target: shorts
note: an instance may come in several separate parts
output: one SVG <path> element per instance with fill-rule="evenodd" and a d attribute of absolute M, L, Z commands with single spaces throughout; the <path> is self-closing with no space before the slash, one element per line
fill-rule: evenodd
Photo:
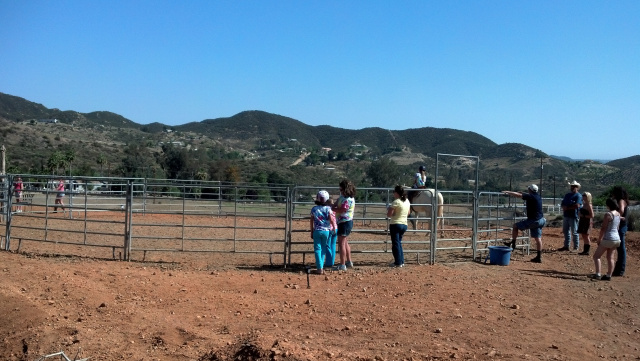
<path fill-rule="evenodd" d="M 63 193 L 58 193 L 56 197 L 57 199 L 61 199 L 64 198 L 65 194 Z"/>
<path fill-rule="evenodd" d="M 353 221 L 351 220 L 352 221 L 341 222 L 343 223 L 338 223 L 338 228 L 337 235 L 340 236 L 345 237 L 349 236 L 352 230 L 353 226 Z"/>
<path fill-rule="evenodd" d="M 617 248 L 620 246 L 621 242 L 621 240 L 607 240 L 603 239 L 600 243 L 600 246 L 607 249 L 612 248 Z"/>
<path fill-rule="evenodd" d="M 524 230 L 529 229 L 531 237 L 536 238 L 541 237 L 542 233 L 542 228 L 546 225 L 546 220 L 544 217 L 537 220 L 527 219 L 516 223 L 516 227 L 520 230 Z"/>

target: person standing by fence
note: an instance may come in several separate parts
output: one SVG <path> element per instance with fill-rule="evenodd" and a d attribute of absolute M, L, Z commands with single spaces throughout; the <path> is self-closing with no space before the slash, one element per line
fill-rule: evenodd
<path fill-rule="evenodd" d="M 569 251 L 570 249 L 571 238 L 573 237 L 574 250 L 578 250 L 579 246 L 579 241 L 577 229 L 578 227 L 578 214 L 579 210 L 582 205 L 582 195 L 579 193 L 580 185 L 575 179 L 573 182 L 569 183 L 571 191 L 564 196 L 561 204 L 563 212 L 563 225 L 564 243 L 563 247 L 559 248 L 558 251 Z"/>
<path fill-rule="evenodd" d="M 317 205 L 312 208 L 310 221 L 311 235 L 314 245 L 314 252 L 316 264 L 316 268 L 312 273 L 319 274 L 324 274 L 324 263 L 326 259 L 331 257 L 329 244 L 330 238 L 330 231 L 337 228 L 336 222 L 331 209 L 327 204 L 329 197 L 328 192 L 322 190 L 317 193 L 315 204 Z"/>
<path fill-rule="evenodd" d="M 22 200 L 22 196 L 24 185 L 23 187 L 23 182 L 21 177 L 17 177 L 14 187 L 15 196 L 16 202 L 18 205 L 16 207 L 16 212 L 20 213 L 21 211 L 22 213 L 22 205 L 19 204 Z"/>
<path fill-rule="evenodd" d="M 407 219 L 410 209 L 410 203 L 406 197 L 404 188 L 400 185 L 396 185 L 393 194 L 394 200 L 391 205 L 387 208 L 387 217 L 391 217 L 389 227 L 392 245 L 392 251 L 394 258 L 394 263 L 391 264 L 392 267 L 404 267 L 404 260 L 402 242 L 403 235 L 407 229 Z"/>
<path fill-rule="evenodd" d="M 614 187 L 610 195 L 617 201 L 620 214 L 620 225 L 618 231 L 620 240 L 620 244 L 617 248 L 617 259 L 615 268 L 612 274 L 615 277 L 624 276 L 626 265 L 626 250 L 625 239 L 628 226 L 628 204 L 629 206 L 628 192 L 622 186 L 614 186 Z"/>
<path fill-rule="evenodd" d="M 522 198 L 526 203 L 526 209 L 527 219 L 514 224 L 512 228 L 512 236 L 511 241 L 504 244 L 510 246 L 515 250 L 517 237 L 520 229 L 521 230 L 529 229 L 531 237 L 535 240 L 537 248 L 537 256 L 530 261 L 532 262 L 541 263 L 542 242 L 542 229 L 546 223 L 542 209 L 542 200 L 539 194 L 537 185 L 533 184 L 528 186 L 528 193 L 515 192 L 511 191 L 503 191 L 502 193 L 509 196 Z"/>
<path fill-rule="evenodd" d="M 592 227 L 593 223 L 594 212 L 592 202 L 592 195 L 588 192 L 582 193 L 583 205 L 579 212 L 578 234 L 581 236 L 583 243 L 583 252 L 580 253 L 580 255 L 589 255 L 590 249 L 590 236 L 589 234 Z"/>
<path fill-rule="evenodd" d="M 333 209 L 338 217 L 338 230 L 337 234 L 338 240 L 338 247 L 340 254 L 340 263 L 337 267 L 337 270 L 346 271 L 347 267 L 353 268 L 353 263 L 351 257 L 351 250 L 348 242 L 348 238 L 353 228 L 353 219 L 355 204 L 355 196 L 356 190 L 354 184 L 350 181 L 345 179 L 340 182 L 339 186 L 341 194 L 333 208 Z"/>
<path fill-rule="evenodd" d="M 56 187 L 56 196 L 54 208 L 54 212 L 57 212 L 58 208 L 58 207 L 62 208 L 62 212 L 64 213 L 64 204 L 63 200 L 65 195 L 64 192 L 65 188 L 64 181 L 60 178 Z"/>

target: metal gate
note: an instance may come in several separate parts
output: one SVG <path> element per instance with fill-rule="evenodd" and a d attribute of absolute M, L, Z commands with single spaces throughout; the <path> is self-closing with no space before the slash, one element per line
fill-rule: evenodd
<path fill-rule="evenodd" d="M 280 255 L 285 263 L 289 191 L 288 187 L 279 187 L 252 185 L 224 185 L 218 182 L 164 180 L 148 180 L 131 184 L 131 204 L 129 213 L 130 223 L 128 252 L 142 252 L 144 258 L 148 252 L 201 252 L 266 254 L 270 257 Z"/>
<path fill-rule="evenodd" d="M 148 252 L 246 254 L 257 254 L 282 257 L 282 264 L 307 263 L 306 254 L 313 255 L 313 243 L 310 234 L 310 213 L 318 189 L 325 189 L 336 199 L 340 193 L 338 187 L 299 186 L 295 188 L 260 185 L 223 184 L 219 182 L 143 179 L 75 177 L 70 178 L 35 175 L 22 175 L 25 186 L 19 202 L 13 190 L 17 175 L 8 175 L 0 183 L 0 190 L 5 227 L 0 239 L 0 249 L 9 250 L 29 245 L 27 250 L 87 256 L 105 256 L 92 250 L 108 250 L 113 258 L 145 260 Z M 511 224 L 524 217 L 524 204 L 497 192 L 434 190 L 443 194 L 443 203 L 433 196 L 427 215 L 415 218 L 418 224 L 428 226 L 405 232 L 403 247 L 407 263 L 430 263 L 477 259 L 486 252 L 488 247 L 510 236 Z M 391 261 L 392 255 L 386 208 L 393 200 L 393 188 L 362 187 L 357 189 L 354 228 L 349 240 L 353 253 L 368 255 L 356 258 L 360 265 L 380 265 Z M 519 248 L 529 252 L 529 239 L 527 233 L 517 241 Z M 66 186 L 62 197 L 55 187 L 60 181 Z M 438 218 L 436 208 L 444 208 L 444 216 Z M 444 228 L 437 224 L 437 219 L 444 220 Z"/>

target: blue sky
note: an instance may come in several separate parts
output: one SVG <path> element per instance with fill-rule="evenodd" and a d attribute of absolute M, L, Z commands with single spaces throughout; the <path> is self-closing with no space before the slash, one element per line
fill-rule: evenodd
<path fill-rule="evenodd" d="M 160 0 L 32 1 L 0 0 L 0 91 L 51 107 L 82 112 L 110 111 L 142 124 L 157 122 L 174 125 L 233 115 L 244 110 L 260 110 L 287 116 L 310 125 L 327 125 L 351 129 L 374 127 L 396 130 L 425 127 L 450 128 L 476 132 L 498 143 L 520 142 L 550 154 L 582 159 L 618 159 L 640 154 L 640 1 L 299 1 L 278 0 L 268 1 L 164 1 Z"/>

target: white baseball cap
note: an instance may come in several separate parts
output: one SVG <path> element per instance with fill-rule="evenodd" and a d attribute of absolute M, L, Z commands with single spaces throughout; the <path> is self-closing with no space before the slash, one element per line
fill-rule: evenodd
<path fill-rule="evenodd" d="M 528 186 L 528 189 L 532 191 L 532 192 L 536 192 L 537 194 L 538 190 L 538 186 L 536 184 L 532 184 Z"/>
<path fill-rule="evenodd" d="M 317 193 L 316 200 L 321 201 L 319 202 L 325 203 L 329 198 L 329 194 L 327 191 L 323 190 L 322 190 Z"/>

